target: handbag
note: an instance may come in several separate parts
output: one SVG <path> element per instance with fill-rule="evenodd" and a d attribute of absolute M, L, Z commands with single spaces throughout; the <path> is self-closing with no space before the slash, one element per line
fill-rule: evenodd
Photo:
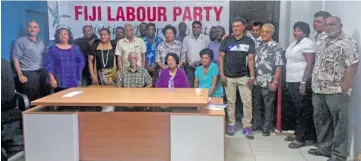
<path fill-rule="evenodd" d="M 103 69 L 97 70 L 97 64 L 95 59 L 94 68 L 95 73 L 98 77 L 100 85 L 115 85 L 115 79 L 117 75 L 117 72 L 116 59 L 114 58 L 113 68 Z"/>

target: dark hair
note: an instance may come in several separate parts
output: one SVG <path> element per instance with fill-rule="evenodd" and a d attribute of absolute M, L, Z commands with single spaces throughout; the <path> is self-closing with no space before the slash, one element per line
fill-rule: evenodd
<path fill-rule="evenodd" d="M 332 15 L 328 12 L 324 11 L 320 11 L 314 14 L 314 18 L 319 17 L 323 17 L 323 19 L 325 19 L 331 16 Z"/>
<path fill-rule="evenodd" d="M 240 22 L 244 25 L 247 25 L 246 20 L 240 17 L 237 17 L 233 19 L 232 24 L 235 22 Z"/>
<path fill-rule="evenodd" d="M 261 29 L 263 25 L 264 24 L 258 21 L 257 21 L 253 23 L 253 26 L 259 26 Z"/>
<path fill-rule="evenodd" d="M 214 54 L 212 50 L 208 48 L 204 48 L 206 49 L 202 49 L 199 54 L 201 58 L 203 55 L 208 55 L 212 61 L 214 58 Z"/>
<path fill-rule="evenodd" d="M 83 31 L 84 33 L 85 28 L 90 27 L 92 30 L 93 28 L 93 26 L 91 25 L 84 25 L 83 28 L 82 32 Z"/>
<path fill-rule="evenodd" d="M 110 30 L 107 28 L 102 28 L 99 30 L 99 34 L 103 31 L 107 31 L 107 32 L 110 36 Z"/>
<path fill-rule="evenodd" d="M 180 59 L 177 54 L 173 53 L 168 53 L 165 58 L 165 65 L 169 65 L 168 64 L 167 60 L 169 56 L 173 57 L 175 59 L 177 66 L 179 63 Z"/>
<path fill-rule="evenodd" d="M 299 21 L 295 23 L 293 27 L 294 31 L 297 27 L 298 28 L 307 35 L 305 36 L 308 37 L 310 33 L 310 28 L 308 24 L 304 22 L 300 21 Z"/>
<path fill-rule="evenodd" d="M 148 25 L 147 24 L 146 22 L 141 22 L 140 25 L 144 24 Z"/>
<path fill-rule="evenodd" d="M 72 44 L 73 38 L 72 32 L 71 32 L 70 28 L 65 27 L 61 27 L 57 29 L 56 30 L 56 31 L 54 35 L 55 41 L 57 43 L 61 42 L 60 41 L 60 32 L 63 30 L 67 31 L 69 36 L 68 44 Z"/>
<path fill-rule="evenodd" d="M 152 27 L 156 28 L 156 25 L 153 23 L 148 23 L 146 27 L 147 30 L 150 26 L 154 26 Z"/>
<path fill-rule="evenodd" d="M 169 24 L 170 25 L 166 25 L 163 29 L 163 35 L 165 36 L 166 31 L 169 29 L 171 29 L 176 37 L 177 33 L 177 31 L 175 27 Z"/>
<path fill-rule="evenodd" d="M 193 21 L 192 23 L 192 27 L 195 25 L 200 25 L 202 28 L 202 23 L 199 21 Z"/>
<path fill-rule="evenodd" d="M 117 28 L 116 26 L 116 30 L 121 29 L 124 31 L 124 28 L 122 26 L 118 26 Z"/>
<path fill-rule="evenodd" d="M 222 31 L 225 32 L 225 28 L 222 26 L 217 26 L 217 28 L 221 28 Z"/>

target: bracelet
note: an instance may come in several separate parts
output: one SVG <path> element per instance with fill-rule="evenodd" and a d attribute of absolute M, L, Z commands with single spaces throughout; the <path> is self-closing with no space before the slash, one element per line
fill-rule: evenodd
<path fill-rule="evenodd" d="M 300 83 L 302 84 L 306 84 L 306 82 L 301 81 Z"/>

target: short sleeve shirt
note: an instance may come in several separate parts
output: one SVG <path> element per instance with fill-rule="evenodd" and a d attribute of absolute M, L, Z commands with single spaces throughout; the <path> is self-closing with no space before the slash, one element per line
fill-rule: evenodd
<path fill-rule="evenodd" d="M 125 67 L 129 67 L 130 65 L 129 61 L 128 60 L 128 56 L 130 52 L 136 52 L 138 57 L 138 61 L 137 64 L 140 68 L 142 65 L 142 61 L 141 54 L 146 53 L 146 46 L 144 40 L 140 38 L 136 37 L 133 38 L 135 39 L 131 42 L 125 38 L 118 41 L 117 45 L 116 46 L 115 54 L 122 57 L 122 60 L 123 68 Z"/>
<path fill-rule="evenodd" d="M 151 43 L 148 38 L 149 37 L 144 37 L 143 39 L 145 43 L 146 47 L 146 66 L 153 66 L 155 67 L 157 49 L 158 45 L 162 43 L 163 41 L 163 39 L 157 36 L 155 37 L 154 38 L 152 43 Z"/>
<path fill-rule="evenodd" d="M 190 61 L 190 63 L 196 62 L 200 60 L 200 58 L 199 54 L 201 50 L 207 48 L 209 44 L 211 41 L 209 37 L 209 36 L 202 34 L 196 39 L 193 35 L 189 35 L 184 38 L 183 43 L 183 47 Z"/>
<path fill-rule="evenodd" d="M 203 65 L 196 68 L 195 75 L 198 78 L 199 82 L 199 88 L 206 88 L 211 89 L 213 81 L 213 77 L 219 75 L 219 71 L 218 67 L 215 63 L 211 63 L 211 64 L 206 75 L 205 73 L 204 75 L 203 68 L 204 70 Z M 210 95 L 213 97 L 222 97 L 223 95 L 223 88 L 221 83 L 219 79 L 218 80 L 216 83 L 216 86 L 212 94 Z"/>
<path fill-rule="evenodd" d="M 223 71 L 226 77 L 232 78 L 236 78 L 240 77 L 249 76 L 249 71 L 247 65 L 247 56 L 250 54 L 256 54 L 254 42 L 251 38 L 247 36 L 243 36 L 242 38 L 238 40 L 233 36 L 229 36 L 222 41 L 221 44 L 219 51 L 225 53 L 224 60 L 224 71 Z"/>
<path fill-rule="evenodd" d="M 314 53 L 314 44 L 312 40 L 306 37 L 305 36 L 298 44 L 297 41 L 292 42 L 286 50 L 285 56 L 287 61 L 286 68 L 286 81 L 289 82 L 301 82 L 302 80 L 307 63 L 305 58 L 303 54 L 306 53 Z"/>
<path fill-rule="evenodd" d="M 336 39 L 331 41 L 328 37 L 322 43 L 318 49 L 316 53 L 315 63 L 313 71 L 312 84 L 312 88 L 315 93 L 328 94 L 343 93 L 341 88 L 346 71 L 348 67 L 359 62 L 359 58 L 360 52 L 358 44 L 352 39 L 347 37 L 343 33 Z"/>
<path fill-rule="evenodd" d="M 135 72 L 131 71 L 132 70 L 128 67 L 127 67 L 119 74 L 118 72 L 118 76 L 117 85 L 118 87 L 133 88 L 142 88 L 146 86 L 147 85 L 152 84 L 152 79 L 148 72 L 145 68 L 139 67 L 137 68 Z"/>
<path fill-rule="evenodd" d="M 259 47 L 256 49 L 255 64 L 255 75 L 256 73 L 255 83 L 256 85 L 264 88 L 268 88 L 270 83 L 271 82 L 272 82 L 274 78 L 274 74 L 277 67 L 284 65 L 284 62 L 282 58 L 282 54 L 283 50 L 280 44 L 274 41 L 270 41 L 266 43 L 261 43 Z"/>

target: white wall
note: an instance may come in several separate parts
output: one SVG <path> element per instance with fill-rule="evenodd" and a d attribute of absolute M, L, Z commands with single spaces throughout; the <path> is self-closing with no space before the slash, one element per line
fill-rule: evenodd
<path fill-rule="evenodd" d="M 345 34 L 355 39 L 361 47 L 361 2 L 361 1 L 330 1 L 326 0 L 324 1 L 281 1 L 280 22 L 280 43 L 286 48 L 293 39 L 292 34 L 292 28 L 294 23 L 298 21 L 303 21 L 309 23 L 312 31 L 313 14 L 321 10 L 328 11 L 332 15 L 340 17 L 343 23 L 343 30 Z M 361 85 L 361 65 L 359 65 L 359 69 L 356 77 L 355 84 L 351 98 L 349 106 L 349 110 L 350 132 L 350 144 L 351 148 L 350 153 L 350 158 L 356 160 L 358 154 L 361 154 Z"/>

